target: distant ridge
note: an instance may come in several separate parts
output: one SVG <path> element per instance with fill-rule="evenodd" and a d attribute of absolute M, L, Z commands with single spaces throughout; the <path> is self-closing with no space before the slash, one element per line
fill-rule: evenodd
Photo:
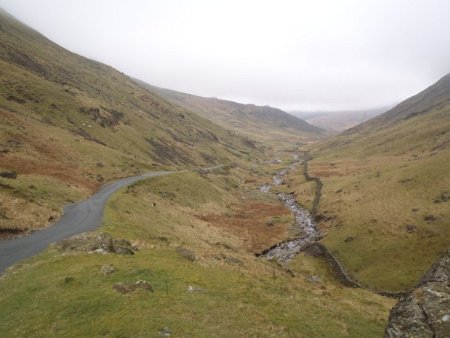
<path fill-rule="evenodd" d="M 391 109 L 393 105 L 389 106 L 369 109 L 359 110 L 328 111 L 321 111 L 311 112 L 303 111 L 292 111 L 290 113 L 302 119 L 311 124 L 330 131 L 337 132 L 341 132 L 366 121 Z"/>
<path fill-rule="evenodd" d="M 194 112 L 203 117 L 229 129 L 262 139 L 273 137 L 283 134 L 288 135 L 315 137 L 322 137 L 326 132 L 321 128 L 312 125 L 301 119 L 282 110 L 268 106 L 259 106 L 252 104 L 243 104 L 223 99 L 202 97 L 144 84 L 150 89 L 170 101 Z"/>
<path fill-rule="evenodd" d="M 425 114 L 434 109 L 438 109 L 450 104 L 450 73 L 447 74 L 434 84 L 422 91 L 397 105 L 387 112 L 350 129 L 345 133 L 350 134 L 369 128 L 379 128 L 391 126 L 399 121 L 408 119 L 418 115 Z"/>

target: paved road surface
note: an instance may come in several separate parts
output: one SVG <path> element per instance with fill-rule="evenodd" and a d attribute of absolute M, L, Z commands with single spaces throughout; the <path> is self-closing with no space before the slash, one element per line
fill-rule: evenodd
<path fill-rule="evenodd" d="M 0 274 L 8 267 L 21 260 L 32 256 L 44 250 L 50 244 L 80 233 L 94 230 L 101 225 L 102 218 L 105 205 L 108 199 L 114 192 L 123 187 L 144 179 L 165 175 L 174 173 L 169 171 L 160 171 L 132 177 L 125 178 L 115 182 L 110 183 L 104 186 L 96 193 L 87 200 L 77 203 L 69 205 L 64 209 L 64 214 L 58 222 L 52 226 L 43 230 L 37 231 L 27 236 L 9 240 L 0 241 Z"/>

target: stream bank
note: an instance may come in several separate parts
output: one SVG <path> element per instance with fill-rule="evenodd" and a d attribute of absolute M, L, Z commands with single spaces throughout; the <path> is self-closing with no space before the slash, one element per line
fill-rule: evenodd
<path fill-rule="evenodd" d="M 293 194 L 281 193 L 277 193 L 277 197 L 283 205 L 293 213 L 295 221 L 294 224 L 295 229 L 302 233 L 299 237 L 278 243 L 256 255 L 270 260 L 275 259 L 282 264 L 287 264 L 298 254 L 302 252 L 307 252 L 317 257 L 323 257 L 331 267 L 341 284 L 348 287 L 363 288 L 377 294 L 393 298 L 400 298 L 406 295 L 410 291 L 385 291 L 372 289 L 364 286 L 352 277 L 346 270 L 338 258 L 323 244 L 318 241 L 322 238 L 320 232 L 315 222 L 315 218 L 320 200 L 321 196 L 322 183 L 320 178 L 310 176 L 308 172 L 308 162 L 312 159 L 307 153 L 301 157 L 297 156 L 298 162 L 295 162 L 287 168 L 280 170 L 272 179 L 274 185 L 280 185 L 284 183 L 284 176 L 299 165 L 303 165 L 303 174 L 307 182 L 312 181 L 316 182 L 316 186 L 313 204 L 311 212 L 297 202 Z M 273 185 L 265 184 L 260 187 L 260 192 L 269 193 Z"/>

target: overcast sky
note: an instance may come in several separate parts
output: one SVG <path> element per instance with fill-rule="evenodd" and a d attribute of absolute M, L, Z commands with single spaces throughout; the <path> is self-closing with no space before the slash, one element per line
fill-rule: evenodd
<path fill-rule="evenodd" d="M 242 0 L 238 1 L 156 0 L 0 0 L 1 7 L 62 46 L 82 55 L 104 62 L 130 75 L 155 85 L 199 95 L 231 99 L 241 102 L 275 106 L 287 110 L 336 110 L 378 107 L 401 101 L 428 86 L 450 71 L 450 0 L 404 0 L 342 1 L 334 0 L 286 1 Z"/>

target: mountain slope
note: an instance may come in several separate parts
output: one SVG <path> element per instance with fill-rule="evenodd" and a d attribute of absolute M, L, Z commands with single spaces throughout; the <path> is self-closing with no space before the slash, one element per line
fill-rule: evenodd
<path fill-rule="evenodd" d="M 392 110 L 317 145 L 311 150 L 315 157 L 310 166 L 311 175 L 320 177 L 324 185 L 319 210 L 322 215 L 321 228 L 326 235 L 324 241 L 343 261 L 350 271 L 365 283 L 381 289 L 400 289 L 413 286 L 440 254 L 450 246 L 449 205 L 450 173 L 450 76 L 446 75 L 434 85 L 396 106 Z"/>
<path fill-rule="evenodd" d="M 347 133 L 350 134 L 363 130 L 367 128 L 372 129 L 388 127 L 403 120 L 406 120 L 415 116 L 429 113 L 433 110 L 437 110 L 450 104 L 450 72 L 434 84 L 416 95 L 402 102 L 387 112 L 376 117 L 349 130 Z"/>
<path fill-rule="evenodd" d="M 201 116 L 219 124 L 231 130 L 239 132 L 260 140 L 279 141 L 296 141 L 300 142 L 321 137 L 325 131 L 318 127 L 313 126 L 301 119 L 287 113 L 279 109 L 268 106 L 258 106 L 251 104 L 242 104 L 231 101 L 214 98 L 206 98 L 170 90 L 147 85 L 149 88 L 168 100 L 187 109 L 191 110 Z"/>
<path fill-rule="evenodd" d="M 142 88 L 124 74 L 106 65 L 85 58 L 64 49 L 2 11 L 0 15 L 0 67 L 1 71 L 0 92 L 0 172 L 15 171 L 18 175 L 17 179 L 0 178 L 0 196 L 2 203 L 0 210 L 0 228 L 33 227 L 29 223 L 44 225 L 52 221 L 60 211 L 63 204 L 87 195 L 105 182 L 114 178 L 136 174 L 149 169 L 164 167 L 210 166 L 215 164 L 246 161 L 260 154 L 259 146 L 247 137 L 242 137 L 160 97 L 146 88 Z"/>

